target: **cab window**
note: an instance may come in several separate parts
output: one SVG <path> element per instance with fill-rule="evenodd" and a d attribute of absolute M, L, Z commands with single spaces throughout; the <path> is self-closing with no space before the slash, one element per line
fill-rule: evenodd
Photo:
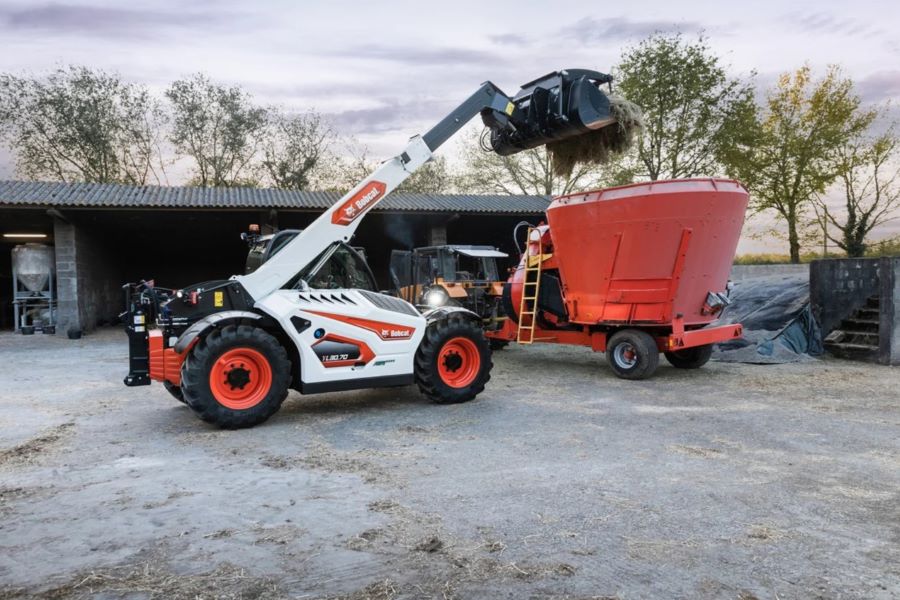
<path fill-rule="evenodd" d="M 317 289 L 333 289 L 350 288 L 377 291 L 377 287 L 370 271 L 364 260 L 353 250 L 345 244 L 336 244 L 328 249 L 298 275 L 308 283 L 310 288 Z"/>

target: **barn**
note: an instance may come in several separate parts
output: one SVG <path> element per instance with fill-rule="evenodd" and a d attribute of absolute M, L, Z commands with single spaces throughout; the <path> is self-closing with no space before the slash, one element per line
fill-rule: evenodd
<path fill-rule="evenodd" d="M 242 273 L 248 248 L 239 235 L 252 224 L 259 224 L 264 232 L 278 229 L 303 228 L 340 198 L 339 193 L 250 188 L 220 188 L 135 186 L 112 184 L 0 181 L 0 306 L 0 329 L 14 329 L 13 308 L 12 248 L 23 243 L 40 243 L 54 246 L 58 306 L 57 331 L 65 332 L 70 328 L 89 331 L 99 325 L 113 323 L 123 306 L 122 283 L 152 278 L 165 287 L 180 287 L 196 282 Z M 363 247 L 380 286 L 388 289 L 388 263 L 391 250 L 442 244 L 490 244 L 515 256 L 512 233 L 515 224 L 523 220 L 538 223 L 551 200 L 547 196 L 392 194 L 379 203 L 360 226 L 352 245 Z"/>

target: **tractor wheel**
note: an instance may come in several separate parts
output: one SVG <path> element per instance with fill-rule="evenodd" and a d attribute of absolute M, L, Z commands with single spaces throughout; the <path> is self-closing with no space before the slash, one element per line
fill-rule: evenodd
<path fill-rule="evenodd" d="M 489 339 L 490 349 L 493 351 L 497 351 L 501 350 L 505 348 L 509 345 L 509 341 L 492 338 Z"/>
<path fill-rule="evenodd" d="M 684 369 L 696 369 L 701 367 L 707 363 L 711 357 L 713 348 L 711 344 L 670 352 L 666 352 L 665 356 L 668 362 L 674 367 Z"/>
<path fill-rule="evenodd" d="M 607 361 L 617 376 L 624 379 L 637 380 L 649 378 L 655 373 L 659 362 L 659 351 L 653 336 L 643 331 L 635 329 L 625 329 L 614 334 L 610 339 L 606 349 Z"/>
<path fill-rule="evenodd" d="M 414 371 L 415 379 L 420 391 L 435 403 L 448 404 L 465 402 L 473 399 L 482 391 L 489 380 L 492 367 L 490 346 L 479 326 L 472 321 L 459 315 L 450 315 L 449 317 L 430 324 L 416 353 Z"/>
<path fill-rule="evenodd" d="M 230 325 L 220 329 L 215 329 L 196 344 L 182 366 L 182 389 L 186 403 L 203 420 L 227 429 L 250 427 L 263 422 L 278 411 L 287 394 L 291 370 L 291 366 L 285 350 L 275 338 L 260 328 L 243 325 Z"/>
<path fill-rule="evenodd" d="M 180 386 L 177 386 L 168 381 L 164 381 L 163 384 L 164 388 L 176 399 L 181 402 L 186 404 L 182 390 Z"/>

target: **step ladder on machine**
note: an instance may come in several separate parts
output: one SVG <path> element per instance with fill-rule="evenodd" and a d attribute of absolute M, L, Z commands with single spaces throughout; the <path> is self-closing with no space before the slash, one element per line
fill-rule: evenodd
<path fill-rule="evenodd" d="M 538 241 L 538 255 L 527 255 L 532 237 L 532 232 L 536 232 L 540 240 L 540 233 L 537 228 L 529 228 L 526 246 L 526 258 L 525 262 L 523 286 L 518 316 L 517 342 L 521 344 L 533 344 L 538 306 L 538 300 L 540 289 L 540 283 L 541 265 L 543 261 L 543 244 Z"/>

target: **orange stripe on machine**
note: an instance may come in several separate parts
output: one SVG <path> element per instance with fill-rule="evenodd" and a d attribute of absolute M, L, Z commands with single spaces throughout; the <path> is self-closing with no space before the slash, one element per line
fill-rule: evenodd
<path fill-rule="evenodd" d="M 382 340 L 391 341 L 406 340 L 412 338 L 415 332 L 415 328 L 413 327 L 336 314 L 307 310 L 307 312 L 331 319 L 343 322 L 372 332 L 379 336 Z"/>

